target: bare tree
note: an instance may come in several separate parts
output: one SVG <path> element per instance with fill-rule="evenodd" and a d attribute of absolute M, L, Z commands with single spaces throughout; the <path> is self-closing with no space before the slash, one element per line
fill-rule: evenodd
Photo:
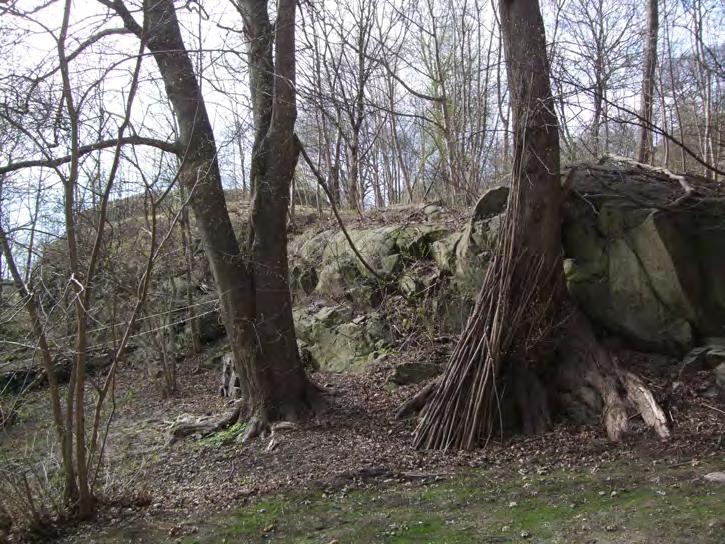
<path fill-rule="evenodd" d="M 289 184 L 296 163 L 297 153 L 293 132 L 296 113 L 294 87 L 295 65 L 294 36 L 295 2 L 283 2 L 279 5 L 274 30 L 269 18 L 266 1 L 240 3 L 249 40 L 250 79 L 256 132 L 250 179 L 254 200 L 247 251 L 243 252 L 233 230 L 226 206 L 219 170 L 215 140 L 201 91 L 182 37 L 173 1 L 144 1 L 144 26 L 139 25 L 121 0 L 99 0 L 119 14 L 127 28 L 147 44 L 154 57 L 174 110 L 179 129 L 179 148 L 185 150 L 178 175 L 188 193 L 220 299 L 223 319 L 242 386 L 247 408 L 241 416 L 250 418 L 248 438 L 265 430 L 273 420 L 300 418 L 309 407 L 315 390 L 308 382 L 298 355 L 292 320 L 286 257 L 286 213 L 289 200 Z"/>
<path fill-rule="evenodd" d="M 567 294 L 562 271 L 561 210 L 564 194 L 561 183 L 558 121 L 554 112 L 543 21 L 537 0 L 500 0 L 499 7 L 511 97 L 514 138 L 513 178 L 505 226 L 501 232 L 496 254 L 487 271 L 475 308 L 460 338 L 438 387 L 426 405 L 415 434 L 415 446 L 427 448 L 474 448 L 486 442 L 499 425 L 496 403 L 500 402 L 497 381 L 503 375 L 508 375 L 524 432 L 540 432 L 551 424 L 549 393 L 542 379 L 545 368 L 557 364 L 556 351 L 571 350 L 580 355 L 585 378 L 603 398 L 605 424 L 610 437 L 619 441 L 628 424 L 625 399 L 619 390 L 626 390 L 645 418 L 665 438 L 669 432 L 664 415 L 642 383 L 630 375 L 621 373 L 608 353 L 600 346 L 586 318 L 572 303 Z"/>
<path fill-rule="evenodd" d="M 652 121 L 652 112 L 653 108 L 658 45 L 659 18 L 658 9 L 658 0 L 647 0 L 647 19 L 646 44 L 643 68 L 640 118 L 641 124 L 638 151 L 638 160 L 642 163 L 650 163 L 652 159 L 652 142 L 650 126 Z"/>

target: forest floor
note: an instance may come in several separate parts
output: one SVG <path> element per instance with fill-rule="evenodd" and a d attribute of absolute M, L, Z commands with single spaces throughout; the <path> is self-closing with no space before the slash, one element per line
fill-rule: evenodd
<path fill-rule="evenodd" d="M 621 444 L 610 444 L 599 427 L 558 427 L 547 435 L 491 442 L 485 450 L 457 453 L 413 451 L 410 436 L 415 422 L 394 420 L 395 410 L 413 387 L 390 388 L 385 383 L 391 367 L 380 364 L 364 375 L 314 374 L 314 380 L 325 389 L 330 409 L 296 428 L 245 445 L 238 441 L 244 430 L 240 425 L 201 439 L 189 438 L 169 444 L 169 428 L 179 417 L 215 414 L 225 409 L 225 402 L 217 396 L 219 368 L 198 363 L 208 357 L 180 365 L 180 393 L 174 398 L 162 398 L 158 385 L 139 368 L 125 367 L 118 377 L 115 414 L 107 444 L 108 464 L 104 486 L 107 501 L 96 518 L 74 526 L 61 526 L 55 540 L 66 543 L 179 542 L 303 542 L 328 543 L 427 542 L 725 542 L 725 484 L 705 481 L 703 475 L 725 469 L 725 412 L 717 401 L 700 399 L 696 385 L 665 393 L 666 386 L 651 382 L 675 420 L 674 438 L 665 444 L 646 434 L 634 436 Z M 32 392 L 20 410 L 19 422 L 0 432 L 0 456 L 41 462 L 51 438 L 47 424 L 45 391 Z"/>

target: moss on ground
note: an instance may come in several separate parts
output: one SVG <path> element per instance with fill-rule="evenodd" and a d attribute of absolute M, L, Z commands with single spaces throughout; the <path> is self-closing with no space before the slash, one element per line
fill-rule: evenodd
<path fill-rule="evenodd" d="M 431 483 L 389 482 L 364 488 L 326 493 L 320 490 L 269 497 L 254 502 L 234 513 L 210 518 L 197 525 L 198 531 L 182 540 L 187 544 L 216 542 L 363 543 L 449 543 L 520 542 L 674 543 L 681 542 L 719 543 L 725 541 L 725 486 L 702 481 L 698 476 L 724 466 L 720 461 L 705 467 L 654 465 L 644 461 L 618 461 L 594 470 L 576 469 L 539 474 L 523 474 L 509 470 L 471 470 L 446 480 Z"/>
<path fill-rule="evenodd" d="M 211 434 L 203 438 L 198 443 L 203 446 L 210 446 L 217 447 L 227 445 L 239 439 L 244 435 L 246 428 L 246 424 L 241 422 L 236 422 L 228 428 Z"/>

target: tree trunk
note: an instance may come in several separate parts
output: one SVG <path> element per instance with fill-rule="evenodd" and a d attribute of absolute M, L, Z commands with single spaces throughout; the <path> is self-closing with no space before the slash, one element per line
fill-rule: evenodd
<path fill-rule="evenodd" d="M 558 125 L 549 79 L 549 69 L 543 23 L 537 0 L 501 0 L 499 4 L 511 104 L 511 114 L 514 142 L 513 175 L 518 177 L 517 194 L 522 234 L 513 253 L 523 255 L 514 269 L 514 286 L 523 279 L 537 259 L 541 259 L 543 271 L 559 271 L 562 266 L 561 221 L 562 189 L 560 181 L 560 157 Z M 529 369 L 527 360 L 518 359 L 512 362 L 517 368 L 512 375 L 525 431 L 541 431 L 548 426 L 550 419 L 547 399 L 541 394 L 542 388 L 534 371 Z M 553 273 L 553 285 L 541 285 L 538 289 L 549 290 L 554 300 L 561 299 L 565 292 L 562 273 Z M 537 364 L 542 366 L 552 362 L 554 353 L 552 346 L 544 353 L 539 350 Z"/>
<path fill-rule="evenodd" d="M 172 0 L 144 0 L 144 29 L 136 23 L 120 0 L 112 4 L 128 28 L 140 37 L 145 37 L 161 74 L 179 126 L 179 145 L 185 151 L 178 176 L 191 197 L 190 201 L 221 302 L 222 317 L 241 384 L 242 395 L 248 409 L 242 416 L 252 415 L 251 436 L 264 429 L 270 420 L 296 418 L 307 405 L 310 388 L 297 354 L 287 281 L 286 216 L 289 199 L 289 183 L 297 159 L 292 132 L 294 124 L 294 4 L 281 3 L 276 28 L 278 58 L 291 58 L 291 73 L 288 65 L 274 80 L 274 88 L 269 84 L 272 35 L 267 15 L 266 1 L 244 1 L 255 21 L 266 19 L 268 26 L 252 27 L 250 54 L 252 65 L 254 112 L 257 131 L 250 183 L 255 194 L 251 223 L 250 243 L 255 262 L 250 264 L 240 250 L 227 210 L 219 170 L 214 136 L 194 70 L 183 41 Z M 272 113 L 272 94 L 280 108 Z M 290 82 L 279 86 L 280 79 Z"/>
<path fill-rule="evenodd" d="M 650 127 L 652 123 L 652 114 L 654 98 L 654 89 L 657 58 L 657 41 L 659 24 L 658 9 L 658 0 L 647 0 L 647 39 L 643 69 L 642 86 L 642 99 L 640 113 L 640 133 L 638 153 L 638 162 L 650 164 L 652 160 L 652 132 Z"/>
<path fill-rule="evenodd" d="M 254 391 L 250 398 L 253 418 L 264 427 L 268 421 L 297 419 L 313 404 L 314 391 L 307 380 L 298 351 L 292 313 L 292 304 L 288 280 L 287 231 L 287 214 L 289 206 L 290 185 L 295 171 L 298 155 L 294 129 L 296 119 L 295 62 L 295 0 L 281 0 L 274 26 L 269 21 L 267 0 L 244 0 L 240 6 L 249 40 L 250 84 L 255 113 L 255 143 L 252 160 L 253 205 L 251 217 L 251 252 L 253 263 L 256 303 L 256 332 L 260 342 L 264 364 L 243 369 L 241 375 Z"/>
<path fill-rule="evenodd" d="M 515 156 L 512 172 L 521 177 L 520 198 L 524 208 L 525 233 L 524 246 L 546 257 L 547 267 L 559 266 L 561 262 L 561 205 L 563 197 L 560 176 L 558 125 L 549 82 L 549 71 L 542 21 L 537 0 L 500 0 L 501 21 L 511 98 Z"/>
<path fill-rule="evenodd" d="M 612 356 L 599 344 L 587 319 L 569 299 L 562 274 L 561 211 L 563 192 L 561 183 L 558 126 L 549 80 L 549 68 L 546 53 L 543 21 L 539 9 L 538 0 L 499 0 L 501 19 L 511 96 L 514 139 L 514 175 L 519 176 L 517 187 L 523 234 L 515 254 L 521 255 L 513 273 L 523 278 L 532 261 L 528 255 L 534 255 L 542 261 L 543 271 L 553 271 L 551 284 L 539 286 L 542 292 L 554 300 L 551 323 L 564 322 L 564 328 L 550 330 L 554 341 L 537 343 L 535 358 L 528 354 L 524 361 L 515 359 L 510 363 L 525 367 L 513 373 L 515 395 L 518 399 L 524 430 L 539 430 L 547 425 L 549 400 L 542 393 L 541 383 L 537 376 L 543 375 L 546 367 L 558 363 L 554 358 L 564 350 L 578 353 L 584 380 L 598 391 L 603 400 L 605 425 L 611 439 L 619 440 L 627 428 L 626 398 L 644 415 L 644 398 L 651 399 L 649 392 L 641 393 L 628 386 L 632 381 L 626 374 L 621 372 Z M 661 410 L 654 402 L 651 410 L 656 416 L 645 416 L 645 422 L 653 426 L 664 439 L 668 434 Z M 531 301 L 543 300 L 545 296 L 532 296 Z M 525 312 L 537 314 L 531 307 Z"/>
<path fill-rule="evenodd" d="M 616 363 L 597 341 L 586 319 L 568 298 L 562 271 L 561 210 L 563 191 L 560 179 L 559 133 L 550 86 L 543 21 L 537 0 L 499 0 L 500 19 L 508 74 L 514 141 L 514 156 L 511 188 L 506 216 L 499 231 L 499 240 L 472 313 L 436 389 L 425 406 L 414 436 L 415 447 L 441 449 L 478 447 L 489 439 L 497 428 L 510 427 L 531 433 L 544 431 L 551 423 L 550 409 L 557 383 L 548 377 L 556 374 L 563 350 L 576 354 L 576 373 L 597 390 L 603 399 L 605 420 L 610 438 L 619 439 L 627 428 L 627 412 L 623 392 L 642 414 L 645 420 L 664 437 L 668 434 L 665 417 L 641 381 L 618 371 Z M 518 409 L 519 421 L 504 421 L 499 391 L 506 391 Z"/>
<path fill-rule="evenodd" d="M 203 245 L 220 297 L 223 319 L 237 364 L 255 364 L 256 344 L 252 327 L 254 316 L 254 302 L 251 273 L 241 254 L 226 207 L 217 160 L 214 136 L 200 89 L 182 39 L 172 0 L 145 0 L 144 7 L 147 46 L 153 55 L 165 84 L 167 94 L 173 106 L 179 129 L 179 145 L 185 152 L 181 160 L 179 179 L 191 197 L 190 204 L 196 217 Z M 144 34 L 128 14 L 124 20 L 138 35 Z"/>

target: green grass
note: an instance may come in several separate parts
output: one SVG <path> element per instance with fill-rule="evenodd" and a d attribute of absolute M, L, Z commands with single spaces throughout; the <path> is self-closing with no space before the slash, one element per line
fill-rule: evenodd
<path fill-rule="evenodd" d="M 214 433 L 200 440 L 200 445 L 205 446 L 218 447 L 230 444 L 232 443 L 242 436 L 243 436 L 246 429 L 246 423 L 237 422 L 228 428 Z"/>
<path fill-rule="evenodd" d="M 725 523 L 721 517 L 725 507 L 725 488 L 693 478 L 692 467 L 652 467 L 642 462 L 615 462 L 595 472 L 581 470 L 563 471 L 525 477 L 513 471 L 493 470 L 473 470 L 449 480 L 425 485 L 399 483 L 328 494 L 319 491 L 282 495 L 257 501 L 228 516 L 217 518 L 184 541 L 188 543 L 227 542 L 251 542 L 328 543 L 336 539 L 341 543 L 379 543 L 582 542 L 614 543 L 689 542 L 718 543 L 725 540 Z"/>
<path fill-rule="evenodd" d="M 725 469 L 725 460 L 708 461 L 695 468 L 688 465 L 671 466 L 643 461 L 613 461 L 594 470 L 581 468 L 539 474 L 535 471 L 520 473 L 517 465 L 503 469 L 470 469 L 446 480 L 429 483 L 395 482 L 373 482 L 365 488 L 297 491 L 260 498 L 230 513 L 192 513 L 182 524 L 196 529 L 180 540 L 186 544 L 229 543 L 276 543 L 327 544 L 334 541 L 346 544 L 378 544 L 432 543 L 442 544 L 540 542 L 551 543 L 693 543 L 725 543 L 725 485 L 703 482 L 701 476 L 709 471 Z M 100 534 L 97 543 L 126 542 L 134 535 L 145 534 L 141 542 L 178 542 L 168 536 L 169 527 L 177 526 L 178 520 L 153 519 Z M 145 532 L 139 530 L 139 523 L 145 523 Z"/>

